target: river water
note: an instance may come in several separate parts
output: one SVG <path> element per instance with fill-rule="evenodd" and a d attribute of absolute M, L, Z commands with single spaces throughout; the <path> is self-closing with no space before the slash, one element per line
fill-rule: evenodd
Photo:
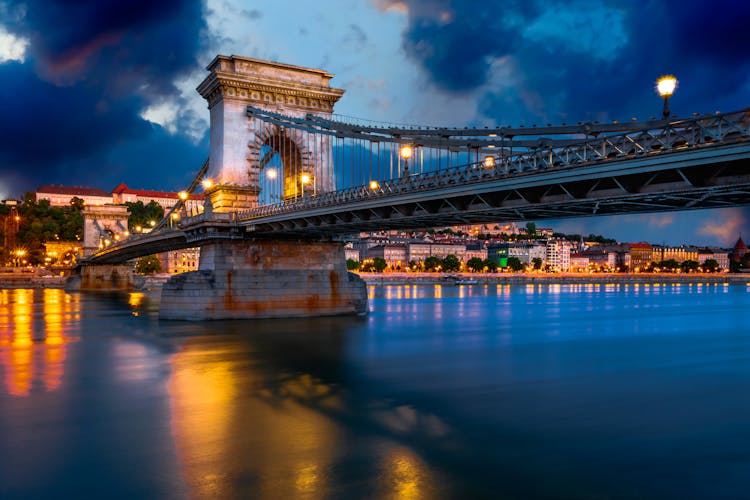
<path fill-rule="evenodd" d="M 371 286 L 369 317 L 258 321 L 198 322 L 159 322 L 157 301 L 142 294 L 69 294 L 61 290 L 0 290 L 0 498 L 747 498 L 750 482 L 750 285 L 693 284 L 603 285 Z"/>

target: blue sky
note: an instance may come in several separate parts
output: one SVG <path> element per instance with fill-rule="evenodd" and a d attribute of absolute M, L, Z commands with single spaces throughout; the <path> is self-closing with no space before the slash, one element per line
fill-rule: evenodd
<path fill-rule="evenodd" d="M 0 198 L 16 197 L 45 183 L 111 188 L 122 181 L 135 188 L 180 189 L 187 184 L 208 153 L 208 110 L 194 89 L 205 76 L 205 67 L 216 54 L 237 54 L 328 70 L 336 75 L 332 84 L 348 90 L 335 109 L 338 113 L 370 119 L 436 125 L 474 126 L 642 119 L 659 114 L 661 103 L 654 91 L 654 79 L 664 73 L 675 73 L 681 83 L 670 104 L 675 115 L 742 109 L 750 105 L 750 65 L 745 34 L 750 21 L 750 3 L 743 0 L 604 0 L 600 1 L 516 0 L 474 2 L 454 0 L 323 0 L 307 2 L 287 0 L 249 1 L 244 0 L 91 2 L 29 0 L 25 2 L 0 2 L 0 99 L 4 119 L 0 122 Z M 625 241 L 730 245 L 740 232 L 750 235 L 750 210 L 745 208 L 596 218 L 540 223 L 567 232 L 601 233 Z"/>

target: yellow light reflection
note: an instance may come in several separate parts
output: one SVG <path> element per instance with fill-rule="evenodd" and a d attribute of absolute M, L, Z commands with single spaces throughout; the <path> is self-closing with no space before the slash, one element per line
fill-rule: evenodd
<path fill-rule="evenodd" d="M 183 345 L 181 351 L 172 357 L 172 376 L 168 386 L 171 410 L 171 428 L 184 477 L 191 488 L 190 497 L 218 498 L 232 496 L 232 491 L 226 491 L 226 478 L 215 471 L 220 470 L 232 473 L 243 450 L 264 450 L 258 453 L 242 454 L 242 467 L 258 471 L 257 498 L 324 498 L 327 486 L 325 471 L 330 470 L 337 445 L 335 441 L 336 427 L 320 407 L 330 410 L 342 404 L 334 389 L 309 374 L 283 374 L 252 368 L 258 365 L 247 352 L 237 356 L 238 345 L 212 347 L 204 342 L 194 341 Z"/>
<path fill-rule="evenodd" d="M 408 500 L 422 498 L 428 493 L 424 490 L 428 487 L 428 472 L 423 462 L 410 450 L 405 448 L 400 447 L 389 451 L 384 460 L 385 477 L 386 483 L 384 486 L 392 493 L 393 498 Z"/>
<path fill-rule="evenodd" d="M 0 295 L 0 325 L 4 326 L 0 332 L 0 366 L 5 376 L 5 385 L 9 394 L 16 396 L 28 396 L 35 384 L 49 391 L 57 389 L 62 383 L 66 354 L 65 345 L 68 339 L 65 330 L 65 319 L 67 314 L 78 311 L 79 304 L 77 300 L 71 300 L 62 289 L 46 289 L 40 290 L 16 289 L 10 293 L 3 291 Z M 42 313 L 41 329 L 35 325 L 34 316 Z"/>

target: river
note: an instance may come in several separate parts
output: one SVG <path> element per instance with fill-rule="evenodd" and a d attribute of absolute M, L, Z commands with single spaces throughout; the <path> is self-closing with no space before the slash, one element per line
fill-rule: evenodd
<path fill-rule="evenodd" d="M 748 498 L 750 477 L 750 284 L 652 284 L 406 285 L 369 287 L 371 312 L 367 317 L 213 322 L 159 322 L 157 300 L 143 294 L 71 294 L 59 289 L 0 290 L 0 498 Z"/>

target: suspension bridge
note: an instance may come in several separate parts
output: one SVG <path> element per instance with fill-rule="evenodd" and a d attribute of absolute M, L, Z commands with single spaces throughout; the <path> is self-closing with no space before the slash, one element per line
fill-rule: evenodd
<path fill-rule="evenodd" d="M 202 212 L 189 214 L 176 205 L 173 210 L 181 214 L 178 225 L 168 225 L 172 212 L 147 235 L 136 235 L 109 242 L 86 260 L 85 265 L 117 264 L 142 255 L 195 246 L 205 247 L 200 269 L 232 268 L 238 264 L 217 249 L 222 245 L 260 245 L 278 257 L 274 242 L 285 246 L 290 241 L 335 244 L 342 236 L 363 231 L 420 228 L 473 223 L 528 220 L 727 207 L 750 204 L 750 108 L 734 112 L 619 123 L 581 123 L 539 127 L 453 128 L 386 124 L 335 115 L 332 107 L 344 92 L 329 86 L 332 75 L 324 71 L 235 56 L 218 56 L 208 67 L 210 74 L 197 89 L 208 102 L 211 115 L 211 149 L 209 157 L 187 190 L 192 193 L 204 181 L 207 202 Z M 252 269 L 271 269 L 275 266 L 258 257 Z"/>

